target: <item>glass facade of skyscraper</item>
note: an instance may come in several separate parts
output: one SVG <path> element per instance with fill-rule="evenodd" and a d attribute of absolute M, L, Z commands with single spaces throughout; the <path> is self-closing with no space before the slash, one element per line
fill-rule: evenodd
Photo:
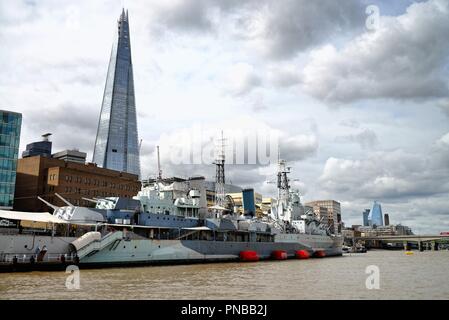
<path fill-rule="evenodd" d="M 369 221 L 368 216 L 369 218 L 370 209 L 365 209 L 365 211 L 363 213 L 363 226 L 369 226 Z"/>
<path fill-rule="evenodd" d="M 384 225 L 383 221 L 383 217 L 381 205 L 376 201 L 375 200 L 372 208 L 370 212 L 368 217 L 369 225 L 372 226 L 382 226 Z"/>
<path fill-rule="evenodd" d="M 110 59 L 102 105 L 99 121 L 93 158 L 93 162 L 101 167 L 130 173 L 140 175 L 140 164 L 137 125 L 132 62 L 128 14 L 123 11 L 118 22 L 118 38 L 113 47 Z"/>
<path fill-rule="evenodd" d="M 0 209 L 12 209 L 13 205 L 15 188 L 17 162 L 21 128 L 22 115 L 18 113 L 0 110 Z"/>

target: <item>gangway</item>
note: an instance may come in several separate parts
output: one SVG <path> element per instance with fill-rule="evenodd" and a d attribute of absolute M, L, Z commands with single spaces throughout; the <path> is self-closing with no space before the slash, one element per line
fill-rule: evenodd
<path fill-rule="evenodd" d="M 96 231 L 92 231 L 85 234 L 71 243 L 71 245 L 75 250 L 79 259 L 81 259 L 84 257 L 93 255 L 97 252 L 102 250 L 110 245 L 123 239 L 123 232 L 121 231 L 110 232 L 103 237 L 101 237 L 101 233 Z"/>

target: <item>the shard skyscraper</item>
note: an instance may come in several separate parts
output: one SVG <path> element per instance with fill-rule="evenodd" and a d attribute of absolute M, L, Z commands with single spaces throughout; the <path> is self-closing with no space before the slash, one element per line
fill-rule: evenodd
<path fill-rule="evenodd" d="M 98 126 L 93 158 L 93 162 L 101 167 L 130 173 L 140 175 L 140 166 L 139 149 L 137 125 L 132 63 L 128 13 L 123 10 L 118 22 L 118 35 L 112 49 L 107 76 L 102 105 Z"/>

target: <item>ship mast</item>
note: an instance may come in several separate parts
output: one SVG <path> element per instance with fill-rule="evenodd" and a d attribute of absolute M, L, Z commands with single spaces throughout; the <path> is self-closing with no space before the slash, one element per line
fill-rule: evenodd
<path fill-rule="evenodd" d="M 162 172 L 160 164 L 160 159 L 159 146 L 157 146 L 157 157 L 158 173 L 158 178 L 157 176 L 158 181 L 162 181 Z"/>
<path fill-rule="evenodd" d="M 223 136 L 223 131 L 221 131 L 221 139 L 218 140 L 220 144 L 218 150 L 216 154 L 216 158 L 214 163 L 216 167 L 215 188 L 215 205 L 217 217 L 221 215 L 220 211 L 222 211 L 225 203 L 225 172 L 224 168 L 225 162 L 225 140 Z"/>
<path fill-rule="evenodd" d="M 286 166 L 286 161 L 279 158 L 278 161 L 277 186 L 278 190 L 278 201 L 280 205 L 281 203 L 284 207 L 287 205 L 289 197 L 289 193 L 290 189 L 289 180 L 287 175 L 290 173 L 290 168 Z"/>

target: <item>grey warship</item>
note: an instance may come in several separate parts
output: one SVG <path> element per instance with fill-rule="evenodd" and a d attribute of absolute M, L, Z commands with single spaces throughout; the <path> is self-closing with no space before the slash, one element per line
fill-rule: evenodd
<path fill-rule="evenodd" d="M 342 255 L 342 237 L 331 233 L 328 226 L 320 222 L 311 211 L 305 211 L 298 190 L 291 190 L 285 160 L 279 160 L 277 178 L 278 198 L 267 215 L 263 217 L 239 214 L 218 205 L 213 206 L 206 214 L 202 213 L 200 202 L 201 192 L 193 186 L 180 195 L 175 193 L 173 184 L 159 179 L 150 184 L 144 185 L 134 198 L 112 198 L 92 199 L 96 203 L 95 208 L 77 207 L 62 198 L 68 206 L 58 207 L 46 202 L 54 210 L 53 214 L 0 211 L 0 217 L 11 224 L 7 227 L 0 228 L 0 270 L 7 270 L 64 268 L 67 264 L 76 264 L 82 268 L 163 264 L 177 264 L 232 261 L 255 261 L 259 260 L 335 256 Z"/>

